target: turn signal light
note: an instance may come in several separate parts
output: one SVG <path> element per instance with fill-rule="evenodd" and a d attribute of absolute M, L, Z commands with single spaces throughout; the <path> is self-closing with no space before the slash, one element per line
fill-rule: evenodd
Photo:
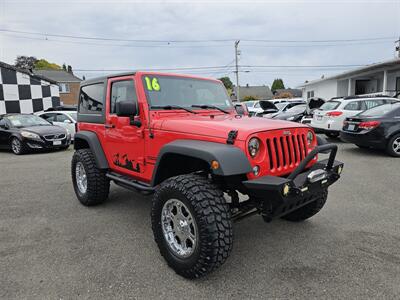
<path fill-rule="evenodd" d="M 211 169 L 215 170 L 219 168 L 219 162 L 215 160 L 214 159 L 211 163 Z"/>
<path fill-rule="evenodd" d="M 380 122 L 378 121 L 365 121 L 367 122 L 362 122 L 359 124 L 359 128 L 369 130 L 373 129 L 379 126 L 380 124 Z"/>
<path fill-rule="evenodd" d="M 326 116 L 331 117 L 337 117 L 342 115 L 343 113 L 344 112 L 337 111 L 334 111 L 326 113 Z"/>

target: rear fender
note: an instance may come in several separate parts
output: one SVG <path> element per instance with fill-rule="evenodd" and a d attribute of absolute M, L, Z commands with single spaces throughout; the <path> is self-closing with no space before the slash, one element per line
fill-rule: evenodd
<path fill-rule="evenodd" d="M 109 165 L 103 150 L 100 142 L 95 132 L 87 131 L 80 131 L 75 134 L 74 139 L 74 149 L 77 150 L 87 148 L 91 150 L 95 158 L 96 164 L 99 169 L 108 169 Z"/>

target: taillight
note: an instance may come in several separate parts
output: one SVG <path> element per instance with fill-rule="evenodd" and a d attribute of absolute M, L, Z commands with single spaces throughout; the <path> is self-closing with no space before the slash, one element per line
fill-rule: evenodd
<path fill-rule="evenodd" d="M 326 116 L 331 117 L 335 117 L 339 116 L 343 114 L 343 112 L 337 111 L 334 111 L 326 113 Z"/>
<path fill-rule="evenodd" d="M 380 124 L 380 122 L 378 121 L 367 121 L 365 122 L 361 122 L 358 127 L 361 129 L 363 129 L 370 130 L 375 128 L 379 126 Z"/>

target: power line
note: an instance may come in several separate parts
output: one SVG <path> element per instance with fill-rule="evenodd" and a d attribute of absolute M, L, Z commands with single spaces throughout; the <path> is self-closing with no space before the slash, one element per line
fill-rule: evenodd
<path fill-rule="evenodd" d="M 87 40 L 114 41 L 125 42 L 158 43 L 195 43 L 218 42 L 233 42 L 238 39 L 228 38 L 230 39 L 225 39 L 183 40 L 162 40 L 140 39 L 133 39 L 111 38 L 104 37 L 86 36 L 74 35 L 60 34 L 37 32 L 22 31 L 16 30 L 4 29 L 0 29 L 0 32 L 16 33 L 21 34 L 38 35 L 48 37 L 68 38 L 72 39 Z M 363 38 L 341 39 L 312 40 L 285 40 L 263 39 L 241 39 L 241 41 L 246 42 L 276 43 L 330 43 L 328 42 L 339 43 L 369 41 L 377 41 L 392 40 L 398 37 L 390 36 L 392 37 L 375 37 Z"/>
<path fill-rule="evenodd" d="M 268 69 L 272 68 L 276 68 L 280 69 L 282 68 L 305 69 L 338 69 L 343 68 L 362 67 L 367 65 L 355 64 L 343 64 L 341 65 L 238 65 L 238 68 L 268 68 Z M 167 71 L 190 70 L 212 70 L 219 71 L 227 68 L 226 64 L 221 66 L 206 66 L 184 67 L 158 68 L 152 68 L 148 69 L 148 68 L 143 69 L 145 71 Z M 140 69 L 142 68 L 134 68 L 132 69 L 75 69 L 75 71 L 84 72 L 124 72 L 131 71 L 135 69 Z"/>

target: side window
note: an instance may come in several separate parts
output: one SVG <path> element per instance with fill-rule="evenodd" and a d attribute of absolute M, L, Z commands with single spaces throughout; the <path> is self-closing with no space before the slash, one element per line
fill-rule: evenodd
<path fill-rule="evenodd" d="M 125 80 L 123 81 L 119 81 L 112 83 L 111 93 L 110 104 L 110 114 L 115 114 L 116 112 L 116 104 L 120 101 L 131 101 L 137 104 L 137 98 L 135 86 L 133 80 Z"/>
<path fill-rule="evenodd" d="M 384 100 L 383 99 L 379 99 L 377 100 L 368 100 L 364 101 L 365 103 L 366 110 L 380 105 L 384 104 Z"/>
<path fill-rule="evenodd" d="M 4 128 L 5 127 L 6 123 L 5 119 L 0 119 L 0 128 Z"/>
<path fill-rule="evenodd" d="M 104 86 L 102 82 L 97 84 L 88 85 L 82 87 L 80 92 L 79 107 L 79 112 L 83 114 L 101 114 L 103 110 L 104 94 Z"/>
<path fill-rule="evenodd" d="M 56 117 L 55 119 L 56 114 L 52 113 L 46 113 L 48 114 L 43 114 L 39 116 L 47 121 L 51 122 L 55 121 Z"/>
<path fill-rule="evenodd" d="M 70 122 L 70 119 L 66 116 L 63 114 L 57 114 L 56 118 L 57 122 L 64 122 L 65 120 L 69 120 Z"/>
<path fill-rule="evenodd" d="M 349 103 L 344 107 L 344 110 L 350 110 L 354 111 L 361 110 L 360 107 L 360 103 L 362 102 L 358 101 L 354 101 Z"/>
<path fill-rule="evenodd" d="M 254 108 L 259 108 L 260 107 L 260 103 L 258 102 L 256 102 L 254 106 Z"/>

